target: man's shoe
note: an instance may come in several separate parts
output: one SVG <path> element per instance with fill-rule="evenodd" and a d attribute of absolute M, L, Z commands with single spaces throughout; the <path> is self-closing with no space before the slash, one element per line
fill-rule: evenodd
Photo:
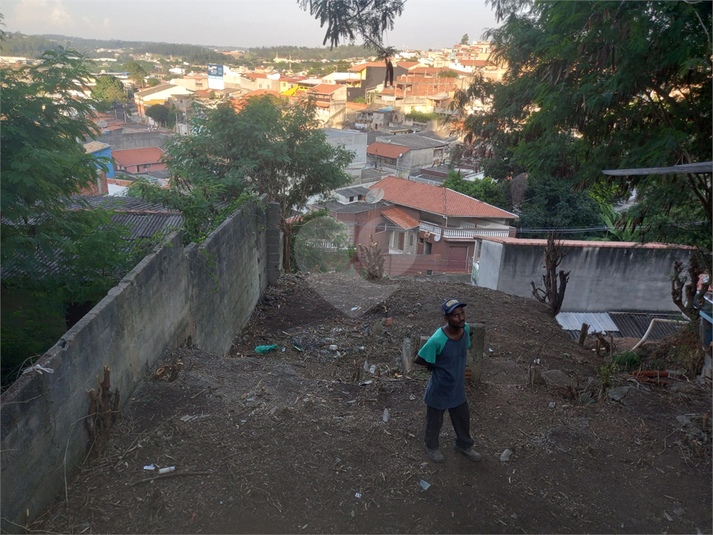
<path fill-rule="evenodd" d="M 479 453 L 471 448 L 464 449 L 457 446 L 454 446 L 455 451 L 460 453 L 470 460 L 474 462 L 481 461 L 482 457 Z"/>
<path fill-rule="evenodd" d="M 426 446 L 424 445 L 425 450 L 430 460 L 436 463 L 442 463 L 444 462 L 444 458 L 440 450 L 438 449 L 430 449 Z"/>

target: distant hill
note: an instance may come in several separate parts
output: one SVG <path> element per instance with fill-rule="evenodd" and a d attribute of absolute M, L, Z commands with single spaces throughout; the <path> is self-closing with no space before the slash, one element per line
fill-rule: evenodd
<path fill-rule="evenodd" d="M 236 62 L 220 52 L 227 51 L 243 50 L 250 59 L 255 60 L 261 59 L 272 60 L 276 56 L 298 60 L 338 60 L 372 55 L 374 53 L 362 46 L 350 45 L 340 46 L 333 49 L 290 46 L 283 46 L 248 48 L 232 47 L 212 47 L 184 44 L 143 41 L 133 41 L 89 39 L 59 35 L 27 35 L 17 32 L 6 32 L 4 42 L 0 42 L 0 55 L 36 58 L 46 51 L 60 46 L 73 48 L 89 57 L 107 56 L 107 52 L 96 52 L 101 49 L 108 50 L 122 49 L 125 53 L 140 54 L 153 54 L 178 58 L 191 64 L 224 63 L 230 64 Z"/>

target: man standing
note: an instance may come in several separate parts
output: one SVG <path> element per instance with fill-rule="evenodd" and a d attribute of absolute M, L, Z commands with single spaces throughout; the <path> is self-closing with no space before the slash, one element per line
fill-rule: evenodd
<path fill-rule="evenodd" d="M 439 448 L 439 436 L 443 421 L 444 411 L 448 409 L 456 437 L 454 449 L 472 461 L 481 461 L 481 455 L 472 449 L 473 441 L 470 435 L 470 421 L 469 410 L 465 392 L 465 378 L 467 350 L 470 345 L 470 335 L 468 326 L 465 320 L 464 304 L 455 299 L 450 299 L 442 304 L 442 311 L 447 324 L 436 331 L 420 350 L 415 360 L 416 364 L 427 366 L 432 372 L 424 398 L 427 407 L 425 441 L 424 445 L 429 458 L 434 462 L 439 463 L 443 462 L 444 458 Z"/>

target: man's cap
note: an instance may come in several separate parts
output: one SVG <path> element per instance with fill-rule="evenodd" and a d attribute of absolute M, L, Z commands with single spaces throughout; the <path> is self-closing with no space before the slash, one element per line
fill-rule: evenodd
<path fill-rule="evenodd" d="M 459 307 L 463 307 L 467 306 L 466 304 L 461 302 L 456 299 L 449 299 L 444 302 L 442 306 L 443 316 L 448 315 L 452 313 L 455 309 Z"/>

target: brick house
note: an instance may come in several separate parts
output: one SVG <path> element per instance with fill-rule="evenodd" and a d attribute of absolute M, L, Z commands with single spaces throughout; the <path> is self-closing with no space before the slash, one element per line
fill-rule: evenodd
<path fill-rule="evenodd" d="M 487 236 L 501 237 L 514 236 L 516 230 L 510 225 L 517 219 L 517 215 L 449 189 L 389 176 L 368 188 L 359 186 L 336 190 L 336 200 L 324 204 L 330 214 L 345 224 L 350 242 L 355 245 L 376 242 L 385 256 L 385 273 L 391 276 L 440 273 L 470 273 L 472 268 L 473 256 L 477 257 L 480 239 Z"/>
<path fill-rule="evenodd" d="M 167 165 L 161 161 L 164 151 L 159 147 L 150 147 L 146 148 L 130 149 L 113 151 L 113 157 L 116 170 L 131 173 L 143 173 L 168 169 Z"/>

